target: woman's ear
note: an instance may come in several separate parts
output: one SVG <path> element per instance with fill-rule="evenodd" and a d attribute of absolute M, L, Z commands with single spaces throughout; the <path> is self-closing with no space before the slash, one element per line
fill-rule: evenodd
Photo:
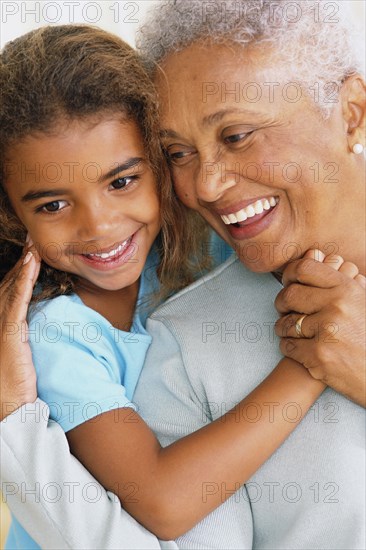
<path fill-rule="evenodd" d="M 352 151 L 356 144 L 360 144 L 365 148 L 365 130 L 366 108 L 366 84 L 362 76 L 358 74 L 348 77 L 343 84 L 341 92 L 342 110 L 343 116 L 347 132 L 347 137 L 350 150 Z"/>

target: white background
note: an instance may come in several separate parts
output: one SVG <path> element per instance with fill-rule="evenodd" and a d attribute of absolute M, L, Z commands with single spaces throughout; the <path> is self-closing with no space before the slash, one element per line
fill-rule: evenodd
<path fill-rule="evenodd" d="M 49 24 L 83 23 L 97 25 L 120 36 L 129 43 L 133 45 L 135 32 L 139 25 L 143 22 L 147 9 L 153 4 L 159 3 L 159 0 L 101 0 L 97 1 L 87 0 L 44 0 L 40 1 L 0 0 L 1 20 L 0 28 L 1 32 L 0 44 L 1 48 L 7 42 L 35 28 Z M 341 2 L 350 4 L 352 9 L 352 15 L 357 23 L 362 26 L 363 33 L 365 28 L 365 0 L 341 0 Z M 329 10 L 334 2 L 327 2 Z M 301 6 L 301 0 L 297 0 L 297 4 Z"/>
<path fill-rule="evenodd" d="M 120 36 L 132 45 L 134 44 L 134 37 L 136 30 L 143 22 L 147 10 L 151 5 L 159 2 L 159 0 L 115 0 L 111 1 L 105 0 L 95 2 L 87 0 L 60 0 L 56 1 L 46 0 L 40 1 L 0 0 L 0 46 L 4 47 L 5 43 L 33 29 L 49 24 L 85 23 L 97 25 Z M 352 15 L 361 27 L 361 32 L 365 35 L 365 0 L 341 0 L 350 4 L 352 9 Z M 0 549 L 3 546 L 9 522 L 9 515 L 0 498 Z M 297 0 L 298 4 L 302 5 L 301 0 Z"/>

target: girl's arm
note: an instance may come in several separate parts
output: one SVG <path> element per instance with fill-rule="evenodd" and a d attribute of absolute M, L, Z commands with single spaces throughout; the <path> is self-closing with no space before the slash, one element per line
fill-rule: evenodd
<path fill-rule="evenodd" d="M 207 499 L 203 498 L 203 484 L 207 481 L 220 487 L 222 483 L 231 488 L 245 483 L 281 444 L 294 429 L 325 387 L 321 382 L 314 380 L 302 366 L 289 359 L 283 359 L 270 375 L 247 397 L 223 417 L 165 448 L 161 448 L 153 433 L 139 415 L 131 409 L 120 409 L 101 414 L 96 421 L 90 420 L 69 431 L 67 436 L 72 452 L 104 487 L 116 493 L 127 511 L 148 529 L 164 540 L 174 539 L 190 529 L 230 496 L 223 497 L 223 491 L 218 491 Z M 295 402 L 303 414 L 294 423 L 279 413 L 270 416 L 268 404 L 276 404 L 277 411 L 282 411 L 289 402 Z M 263 412 L 257 422 L 250 421 L 250 405 Z"/>

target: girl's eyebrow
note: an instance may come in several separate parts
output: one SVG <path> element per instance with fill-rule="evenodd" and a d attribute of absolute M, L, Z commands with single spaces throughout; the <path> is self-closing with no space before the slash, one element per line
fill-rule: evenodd
<path fill-rule="evenodd" d="M 68 189 L 56 189 L 52 190 L 44 190 L 32 191 L 32 190 L 26 193 L 21 199 L 22 202 L 28 202 L 47 197 L 55 197 L 55 196 L 68 194 L 70 190 Z"/>
<path fill-rule="evenodd" d="M 124 171 L 134 167 L 141 163 L 145 163 L 145 159 L 141 157 L 132 157 L 125 162 L 121 164 L 118 164 L 107 173 L 100 178 L 101 182 L 111 178 Z"/>
<path fill-rule="evenodd" d="M 31 190 L 24 195 L 21 199 L 22 202 L 27 202 L 34 201 L 39 199 L 44 198 L 54 197 L 60 195 L 65 195 L 69 193 L 71 189 L 62 189 L 42 190 L 43 189 L 35 191 Z M 107 180 L 124 171 L 134 167 L 141 163 L 145 163 L 147 161 L 141 157 L 132 157 L 122 164 L 118 164 L 108 172 L 101 177 L 99 181 L 102 182 Z"/>

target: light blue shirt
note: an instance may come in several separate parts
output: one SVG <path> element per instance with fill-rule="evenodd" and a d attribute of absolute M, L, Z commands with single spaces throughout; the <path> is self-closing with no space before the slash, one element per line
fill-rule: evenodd
<path fill-rule="evenodd" d="M 51 419 L 59 423 L 65 432 L 105 412 L 125 407 L 137 408 L 131 401 L 152 338 L 145 329 L 146 320 L 151 311 L 151 295 L 159 289 L 157 274 L 159 259 L 155 246 L 149 255 L 141 277 L 137 305 L 132 326 L 129 332 L 116 329 L 106 318 L 84 304 L 78 295 L 61 296 L 41 303 L 31 310 L 28 318 L 29 330 L 29 339 L 37 375 L 37 384 L 38 396 L 49 405 Z M 41 549 L 29 535 L 13 515 L 8 537 L 5 546 L 6 550 L 15 549 Z M 233 251 L 213 232 L 210 239 L 205 245 L 205 253 L 211 256 L 215 266 L 225 261 Z M 34 494 L 26 498 L 37 498 Z"/>
<path fill-rule="evenodd" d="M 29 339 L 37 375 L 37 384 L 38 396 L 50 406 L 50 419 L 58 422 L 66 432 L 102 413 L 124 407 L 134 407 L 131 401 L 151 340 L 145 328 L 146 319 L 149 312 L 149 295 L 158 288 L 156 269 L 158 258 L 155 248 L 150 254 L 141 277 L 137 306 L 130 332 L 116 329 L 106 318 L 84 304 L 77 294 L 62 296 L 40 303 L 30 312 L 28 320 L 29 328 Z M 5 549 L 40 549 L 14 516 L 6 543 Z M 33 494 L 26 498 L 37 498 Z"/>

